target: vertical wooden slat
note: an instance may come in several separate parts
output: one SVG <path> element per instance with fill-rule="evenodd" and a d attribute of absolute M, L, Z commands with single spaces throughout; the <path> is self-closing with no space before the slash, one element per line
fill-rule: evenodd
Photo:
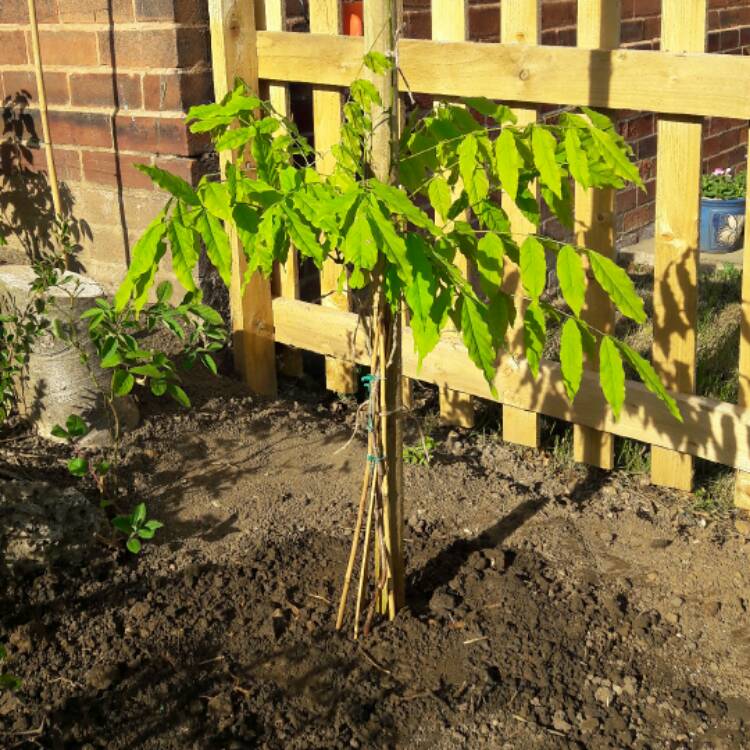
<path fill-rule="evenodd" d="M 742 286 L 742 309 L 739 366 L 739 381 L 738 404 L 746 408 L 750 407 L 750 201 L 746 201 L 746 210 L 743 253 Z M 735 494 L 735 506 L 750 511 L 750 472 L 738 471 L 736 479 Z M 750 155 L 749 153 L 747 170 L 750 175 Z"/>
<path fill-rule="evenodd" d="M 285 265 L 275 264 L 272 293 L 286 298 L 299 299 L 300 293 L 299 266 L 299 254 L 292 246 Z M 286 0 L 256 0 L 258 10 L 256 16 L 256 27 L 271 31 L 284 31 L 286 24 Z M 268 84 L 268 99 L 276 112 L 288 119 L 291 115 L 290 91 L 288 84 Z M 279 354 L 279 369 L 286 375 L 293 377 L 301 377 L 303 373 L 303 351 L 284 347 Z"/>
<path fill-rule="evenodd" d="M 501 43 L 539 44 L 541 33 L 540 28 L 541 16 L 539 0 L 517 0 L 513 2 L 501 2 Z M 538 414 L 511 406 L 503 405 L 503 440 L 531 447 L 539 447 L 539 421 Z M 534 225 L 525 218 L 513 203 L 507 202 L 504 206 L 511 222 L 513 232 L 520 234 L 532 233 L 535 229 Z M 523 352 L 522 309 L 521 298 L 517 295 L 517 308 L 519 312 L 514 330 L 509 335 L 509 345 L 512 351 Z M 537 108 L 514 108 L 520 126 L 536 121 L 537 117 Z M 517 271 L 507 275 L 506 290 L 521 290 Z"/>
<path fill-rule="evenodd" d="M 468 0 L 432 0 L 432 39 L 439 41 L 466 41 L 468 37 Z M 467 428 L 474 427 L 475 416 L 473 401 L 470 396 L 451 389 L 443 385 L 440 390 L 440 413 L 443 420 L 447 423 Z M 462 259 L 457 258 L 457 263 L 462 263 L 462 269 L 465 275 L 469 274 L 468 264 Z M 458 184 L 456 192 L 460 192 L 461 188 Z"/>
<path fill-rule="evenodd" d="M 615 258 L 614 203 L 615 193 L 612 189 L 586 190 L 576 183 L 575 196 L 576 240 L 579 245 L 591 248 L 611 258 Z M 614 49 L 619 46 L 621 6 L 620 0 L 578 0 L 577 46 L 590 49 Z M 607 469 L 614 468 L 614 439 L 612 435 L 581 425 L 573 425 L 574 460 Z M 597 284 L 589 284 L 583 314 L 584 319 L 600 330 L 608 332 L 614 328 L 614 313 L 612 304 Z"/>
<path fill-rule="evenodd" d="M 252 277 L 243 294 L 241 286 L 246 266 L 244 253 L 236 235 L 230 231 L 232 254 L 232 277 L 230 289 L 230 303 L 235 367 L 252 390 L 258 393 L 272 396 L 276 394 L 275 348 L 271 290 L 270 282 L 257 273 Z M 219 100 L 233 87 L 235 78 L 240 77 L 255 91 L 258 86 L 258 73 L 254 5 L 240 0 L 209 0 L 209 5 L 214 87 L 215 95 Z M 224 153 L 221 158 L 222 170 L 229 155 Z"/>
<path fill-rule="evenodd" d="M 658 118 L 656 214 L 655 222 L 654 315 L 653 363 L 668 388 L 684 393 L 693 393 L 695 386 L 697 308 L 697 284 L 702 126 L 699 119 L 674 116 Z M 707 0 L 663 0 L 661 50 L 676 52 L 704 52 L 707 24 Z M 651 477 L 655 484 L 690 491 L 692 487 L 693 461 L 691 456 L 653 446 Z"/>
<path fill-rule="evenodd" d="M 339 142 L 342 116 L 342 99 L 341 92 L 335 89 L 313 88 L 313 107 L 315 147 L 318 154 L 317 167 L 321 173 L 330 174 L 335 166 L 335 159 L 331 148 Z M 310 26 L 311 33 L 342 34 L 342 19 L 341 0 L 309 0 Z M 344 310 L 350 310 L 350 296 L 348 290 L 337 292 L 342 266 L 329 259 L 325 264 L 321 273 L 321 284 L 322 304 Z M 328 357 L 325 364 L 327 389 L 343 393 L 355 393 L 358 388 L 355 365 Z"/>

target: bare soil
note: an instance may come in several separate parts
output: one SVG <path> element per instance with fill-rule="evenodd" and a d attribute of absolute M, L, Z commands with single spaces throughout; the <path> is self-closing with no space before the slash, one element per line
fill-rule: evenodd
<path fill-rule="evenodd" d="M 393 624 L 379 622 L 370 636 L 357 642 L 332 626 L 350 540 L 364 454 L 360 435 L 350 442 L 356 403 L 323 394 L 309 383 L 285 384 L 282 398 L 271 403 L 245 396 L 240 386 L 227 379 L 194 384 L 192 412 L 146 402 L 144 424 L 127 438 L 120 474 L 132 502 L 142 499 L 166 526 L 140 556 L 97 543 L 84 564 L 60 565 L 33 573 L 4 574 L 0 591 L 0 641 L 8 645 L 7 669 L 24 680 L 17 694 L 0 693 L 0 747 L 73 749 L 332 748 L 519 748 L 750 748 L 749 540 L 732 516 L 715 518 L 692 513 L 690 498 L 651 487 L 638 477 L 558 464 L 548 454 L 503 444 L 495 427 L 497 414 L 487 410 L 482 426 L 467 434 L 439 427 L 432 432 L 438 443 L 430 466 L 406 466 L 408 606 Z M 64 485 L 64 451 L 21 433 L 2 444 L 6 467 Z M 424 391 L 418 417 L 429 422 L 432 394 Z"/>

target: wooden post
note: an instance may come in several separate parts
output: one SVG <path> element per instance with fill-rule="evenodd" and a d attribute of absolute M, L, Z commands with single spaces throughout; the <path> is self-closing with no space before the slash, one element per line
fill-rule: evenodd
<path fill-rule="evenodd" d="M 614 208 L 615 192 L 611 189 L 585 189 L 576 183 L 575 199 L 576 239 L 578 244 L 595 250 L 611 258 L 615 259 Z M 590 49 L 614 49 L 619 46 L 621 6 L 620 0 L 579 0 L 577 30 L 579 47 Z M 580 425 L 573 425 L 574 460 L 606 469 L 612 469 L 614 465 L 614 436 Z M 608 298 L 597 284 L 589 284 L 582 317 L 601 331 L 610 332 L 614 327 L 614 310 Z"/>
<path fill-rule="evenodd" d="M 299 255 L 295 247 L 290 247 L 286 265 L 275 264 L 273 272 L 272 295 L 294 299 L 300 299 Z M 286 0 L 267 0 L 256 3 L 256 28 L 271 31 L 284 31 L 286 18 Z M 278 368 L 284 374 L 291 377 L 301 377 L 303 373 L 303 355 L 300 349 L 284 348 L 279 352 Z M 268 99 L 276 112 L 288 119 L 291 115 L 289 85 L 281 83 L 268 84 Z"/>
<path fill-rule="evenodd" d="M 342 93 L 337 89 L 314 87 L 313 92 L 313 108 L 315 147 L 317 154 L 317 170 L 324 174 L 330 174 L 335 167 L 336 162 L 331 148 L 339 142 L 342 116 Z M 310 22 L 310 32 L 337 35 L 342 34 L 342 17 L 341 0 L 310 0 L 309 6 Z M 322 304 L 349 311 L 351 303 L 349 289 L 338 290 L 339 279 L 343 267 L 332 260 L 326 260 L 321 273 L 321 284 Z M 356 393 L 358 389 L 356 365 L 327 357 L 325 361 L 326 388 L 341 393 Z"/>
<path fill-rule="evenodd" d="M 653 364 L 668 388 L 684 393 L 694 393 L 696 363 L 697 290 L 702 124 L 700 119 L 675 116 L 659 116 L 657 133 L 657 156 L 658 172 L 656 196 L 654 288 L 654 329 Z M 704 52 L 707 22 L 707 0 L 694 0 L 690 4 L 679 0 L 663 0 L 661 47 L 666 52 Z M 691 491 L 693 477 L 693 459 L 688 455 L 653 446 L 651 476 L 655 484 Z"/>
<path fill-rule="evenodd" d="M 432 39 L 438 41 L 466 41 L 468 37 L 468 0 L 432 0 Z M 472 398 L 466 395 L 442 385 L 440 391 L 440 410 L 441 418 L 447 423 L 467 428 L 473 427 L 475 422 L 475 412 Z M 458 255 L 456 261 L 460 266 L 465 275 L 469 276 L 469 268 L 463 256 Z M 459 182 L 454 191 L 454 198 L 461 192 L 461 186 Z M 466 212 L 461 218 L 466 219 Z"/>
<path fill-rule="evenodd" d="M 743 253 L 741 338 L 740 343 L 738 404 L 746 408 L 750 408 L 750 201 L 747 201 Z M 735 506 L 750 511 L 750 472 L 737 471 L 735 491 Z M 748 173 L 750 173 L 750 154 L 748 160 Z"/>
<path fill-rule="evenodd" d="M 386 463 L 383 487 L 384 540 L 390 563 L 393 589 L 388 592 L 387 613 L 392 620 L 405 601 L 405 574 L 403 554 L 403 477 L 402 391 L 401 379 L 402 369 L 401 340 L 402 326 L 400 313 L 393 314 L 384 300 L 384 295 L 376 294 L 378 309 L 373 311 L 374 323 L 379 327 L 381 348 L 386 357 L 381 357 L 381 440 Z M 397 91 L 396 69 L 384 75 L 374 75 L 368 71 L 368 75 L 379 92 L 383 103 L 382 109 L 374 107 L 372 114 L 373 123 L 383 123 L 374 128 L 372 142 L 372 168 L 376 178 L 384 182 L 393 182 L 391 167 L 395 136 L 398 132 Z M 364 48 L 369 51 L 377 51 L 391 57 L 394 53 L 397 12 L 396 0 L 364 0 Z"/>
<path fill-rule="evenodd" d="M 516 0 L 516 2 L 502 2 L 500 10 L 501 14 L 501 42 L 535 45 L 541 42 L 541 23 L 540 0 Z M 539 446 L 539 419 L 537 413 L 510 406 L 503 405 L 503 440 L 535 448 Z M 508 337 L 510 350 L 520 353 L 524 351 L 522 322 L 523 316 L 523 305 L 520 298 L 521 290 L 519 273 L 517 269 L 512 273 L 506 274 L 505 290 L 516 294 L 517 320 L 513 330 Z M 520 234 L 533 233 L 536 227 L 523 216 L 514 203 L 507 201 L 505 208 L 511 222 L 512 232 Z M 537 111 L 535 107 L 514 108 L 520 127 L 537 120 Z"/>
<path fill-rule="evenodd" d="M 274 396 L 276 392 L 275 348 L 271 290 L 270 282 L 257 272 L 250 280 L 243 294 L 242 285 L 246 264 L 244 252 L 236 234 L 230 231 L 232 254 L 232 281 L 230 289 L 230 300 L 235 368 L 252 390 L 260 394 Z M 243 79 L 250 88 L 258 91 L 258 78 L 255 17 L 253 3 L 238 0 L 209 0 L 209 6 L 214 88 L 216 99 L 220 99 L 232 88 L 237 77 Z M 230 154 L 224 152 L 221 156 L 222 174 Z"/>

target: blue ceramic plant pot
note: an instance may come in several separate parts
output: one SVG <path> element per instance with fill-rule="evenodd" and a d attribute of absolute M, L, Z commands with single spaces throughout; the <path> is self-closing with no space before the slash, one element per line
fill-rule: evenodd
<path fill-rule="evenodd" d="M 700 232 L 700 251 L 711 253 L 726 253 L 734 251 L 740 248 L 742 244 L 745 219 L 745 198 L 732 199 L 728 200 L 703 197 L 701 201 Z"/>

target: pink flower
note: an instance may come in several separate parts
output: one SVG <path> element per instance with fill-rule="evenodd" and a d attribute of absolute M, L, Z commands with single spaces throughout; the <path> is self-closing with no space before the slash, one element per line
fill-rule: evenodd
<path fill-rule="evenodd" d="M 713 171 L 713 175 L 717 176 L 719 175 L 723 175 L 725 174 L 725 170 L 721 168 L 718 168 Z"/>

